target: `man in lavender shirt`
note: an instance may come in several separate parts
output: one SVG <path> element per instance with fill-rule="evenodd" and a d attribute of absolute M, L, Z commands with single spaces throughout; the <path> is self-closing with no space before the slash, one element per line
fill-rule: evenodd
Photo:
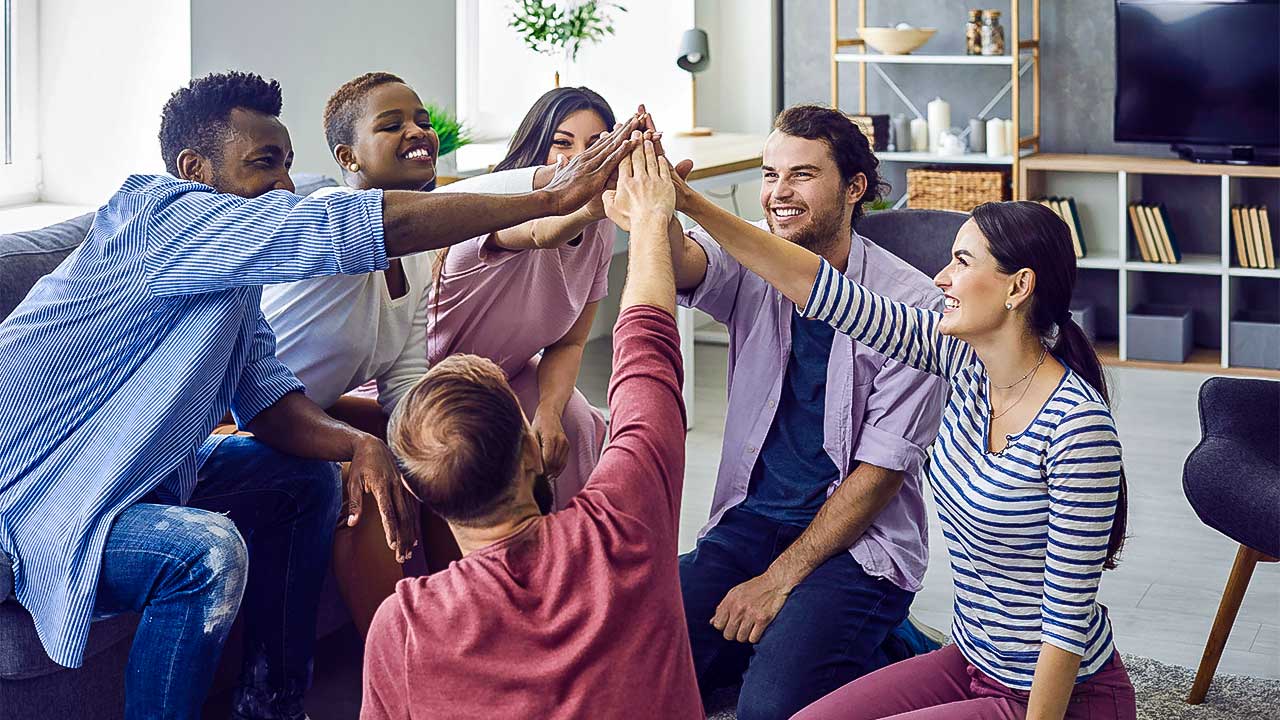
<path fill-rule="evenodd" d="M 730 328 L 727 422 L 711 516 L 694 550 L 680 558 L 682 593 L 698 681 L 703 692 L 741 679 L 738 718 L 785 718 L 843 684 L 889 663 L 884 642 L 904 620 L 927 567 L 927 522 L 922 493 L 922 463 L 938 429 L 946 391 L 942 381 L 886 358 L 825 325 L 803 319 L 785 297 L 736 262 L 713 241 L 716 228 L 695 227 L 681 238 L 672 226 L 674 262 L 680 303 L 703 310 Z M 793 106 L 779 115 L 764 150 L 761 201 L 770 231 L 819 254 L 851 278 L 890 298 L 940 311 L 943 298 L 926 276 L 851 230 L 866 198 L 879 190 L 878 164 L 861 132 L 840 112 L 815 106 Z M 702 223 L 699 198 L 682 211 Z"/>

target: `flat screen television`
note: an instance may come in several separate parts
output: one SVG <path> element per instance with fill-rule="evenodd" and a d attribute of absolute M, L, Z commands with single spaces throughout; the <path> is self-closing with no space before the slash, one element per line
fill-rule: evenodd
<path fill-rule="evenodd" d="M 1280 164 L 1280 0 L 1116 0 L 1116 82 L 1114 140 L 1169 143 L 1180 156 L 1199 161 Z"/>

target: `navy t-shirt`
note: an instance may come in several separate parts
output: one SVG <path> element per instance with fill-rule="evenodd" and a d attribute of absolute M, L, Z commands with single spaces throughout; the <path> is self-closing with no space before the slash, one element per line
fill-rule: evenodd
<path fill-rule="evenodd" d="M 750 480 L 747 497 L 740 508 L 788 525 L 806 526 L 813 520 L 826 498 L 826 490 L 838 477 L 839 470 L 824 449 L 825 390 L 828 364 L 835 331 L 828 323 L 807 320 L 792 312 L 792 344 L 775 417 L 761 449 Z"/>

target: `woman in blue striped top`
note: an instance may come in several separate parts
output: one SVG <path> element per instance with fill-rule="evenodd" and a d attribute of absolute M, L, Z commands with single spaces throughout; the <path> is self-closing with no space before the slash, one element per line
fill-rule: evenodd
<path fill-rule="evenodd" d="M 1133 688 L 1113 644 L 1110 622 L 1096 595 L 1102 570 L 1113 566 L 1124 537 L 1126 501 L 1121 453 L 1098 357 L 1068 310 L 1077 271 L 1068 228 L 1051 210 L 1030 202 L 987 203 L 976 208 L 954 240 L 952 262 L 934 279 L 947 298 L 942 314 L 897 303 L 869 291 L 840 274 L 817 255 L 728 215 L 677 181 L 681 208 L 745 265 L 786 294 L 806 317 L 821 319 L 877 351 L 950 380 L 952 391 L 930 462 L 929 476 L 952 564 L 955 598 L 952 646 L 887 667 L 839 689 L 797 715 L 804 720 L 894 718 L 1134 718 Z"/>

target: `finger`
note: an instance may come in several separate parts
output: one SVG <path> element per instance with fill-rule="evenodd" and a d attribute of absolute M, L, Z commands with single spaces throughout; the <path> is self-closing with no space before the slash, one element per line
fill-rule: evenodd
<path fill-rule="evenodd" d="M 651 113 L 645 112 L 643 116 L 644 120 L 644 125 L 647 130 L 656 132 L 656 127 Z"/>
<path fill-rule="evenodd" d="M 734 638 L 736 642 L 747 644 L 751 636 L 752 631 L 754 627 L 754 623 L 745 619 L 739 625 Z"/>
<path fill-rule="evenodd" d="M 659 132 L 654 135 L 653 141 L 654 139 L 655 150 L 659 156 L 665 156 L 665 150 L 662 144 L 663 133 Z"/>
<path fill-rule="evenodd" d="M 377 483 L 372 489 L 374 499 L 382 519 L 387 543 L 399 558 L 401 550 L 400 533 L 400 519 L 397 515 L 384 483 Z"/>
<path fill-rule="evenodd" d="M 672 172 L 670 165 L 666 157 L 659 156 L 658 160 L 659 164 L 658 173 L 661 178 L 666 181 L 670 181 Z"/>
<path fill-rule="evenodd" d="M 716 629 L 722 631 L 723 631 L 726 626 L 729 617 L 723 605 L 718 606 L 715 614 L 709 623 Z"/>
<path fill-rule="evenodd" d="M 621 164 L 624 158 L 629 158 L 632 148 L 629 140 L 627 142 L 613 150 L 600 166 L 596 169 L 612 175 L 616 170 L 621 177 Z"/>
<path fill-rule="evenodd" d="M 676 164 L 674 169 L 677 175 L 679 175 L 682 180 L 687 178 L 694 166 L 692 159 L 685 159 Z"/>
<path fill-rule="evenodd" d="M 644 151 L 643 143 L 639 143 L 635 145 L 630 158 L 631 170 L 633 177 L 642 177 L 647 175 L 647 168 Z"/>
<path fill-rule="evenodd" d="M 350 477 L 352 482 L 349 485 L 348 507 L 349 511 L 347 522 L 348 527 L 353 527 L 358 524 L 362 511 L 362 504 L 364 492 L 363 482 L 360 481 L 360 472 L 352 470 Z"/>
<path fill-rule="evenodd" d="M 730 642 L 736 641 L 739 628 L 741 624 L 741 618 L 737 616 L 733 616 L 729 618 L 723 631 L 723 637 Z"/>
<path fill-rule="evenodd" d="M 748 639 L 748 642 L 753 645 L 759 643 L 764 631 L 767 627 L 769 623 L 755 623 L 751 629 Z"/>
<path fill-rule="evenodd" d="M 647 174 L 653 177 L 660 177 L 660 171 L 658 163 L 658 158 L 652 140 L 645 140 L 643 144 L 643 152 L 645 160 Z"/>

